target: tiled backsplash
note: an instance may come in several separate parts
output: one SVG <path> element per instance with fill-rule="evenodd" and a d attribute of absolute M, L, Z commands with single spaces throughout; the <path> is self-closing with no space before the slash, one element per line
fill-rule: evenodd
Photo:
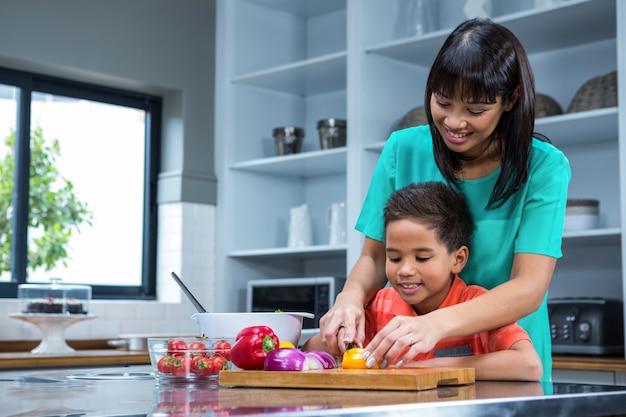
<path fill-rule="evenodd" d="M 91 312 L 96 318 L 74 324 L 66 330 L 66 339 L 113 339 L 122 334 L 175 333 L 195 334 L 198 330 L 196 322 L 189 317 L 196 311 L 180 290 L 170 275 L 171 271 L 176 271 L 208 310 L 212 308 L 215 283 L 215 226 L 216 206 L 192 203 L 173 203 L 159 205 L 159 227 L 157 247 L 157 287 L 158 301 L 91 300 Z M 0 306 L 0 340 L 41 340 L 41 333 L 35 325 L 11 318 L 8 314 L 17 312 L 18 304 L 16 300 L 1 299 Z"/>

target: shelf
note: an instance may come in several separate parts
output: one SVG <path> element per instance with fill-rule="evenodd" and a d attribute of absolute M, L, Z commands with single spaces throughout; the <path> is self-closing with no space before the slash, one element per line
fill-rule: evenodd
<path fill-rule="evenodd" d="M 615 38 L 616 34 L 615 0 L 598 0 L 596 1 L 570 1 L 550 10 L 540 9 L 533 9 L 493 19 L 508 28 L 517 35 L 529 55 L 537 53 Z M 366 53 L 371 53 L 429 68 L 442 44 L 449 34 L 451 29 L 446 29 L 430 33 L 419 37 L 403 39 L 373 46 L 366 49 Z M 579 30 L 582 26 L 586 30 Z"/>
<path fill-rule="evenodd" d="M 621 228 L 604 228 L 602 229 L 597 229 L 578 231 L 567 231 L 563 233 L 563 248 L 572 247 L 608 246 L 619 245 L 621 242 Z"/>
<path fill-rule="evenodd" d="M 346 5 L 345 1 L 331 0 L 316 0 L 312 2 L 308 1 L 280 0 L 248 0 L 248 2 L 302 16 L 313 16 L 328 13 L 339 10 L 345 9 Z"/>
<path fill-rule="evenodd" d="M 571 113 L 537 119 L 535 123 L 535 131 L 546 135 L 552 142 L 555 146 L 559 146 L 606 141 L 616 141 L 618 137 L 618 110 L 616 106 L 609 108 L 598 109 L 581 112 Z"/>
<path fill-rule="evenodd" d="M 611 108 L 596 109 L 582 112 L 570 113 L 537 119 L 535 123 L 535 131 L 543 134 L 549 138 L 556 147 L 560 146 L 607 141 L 616 141 L 618 137 L 618 107 L 609 107 Z M 367 146 L 363 149 L 374 152 L 381 152 L 386 141 L 380 141 Z"/>
<path fill-rule="evenodd" d="M 237 170 L 264 174 L 287 175 L 298 177 L 316 177 L 328 175 L 342 174 L 346 173 L 346 159 L 347 151 L 345 147 L 316 151 L 258 159 L 235 164 L 230 167 L 231 170 Z"/>
<path fill-rule="evenodd" d="M 311 257 L 311 255 L 318 255 L 322 256 L 333 255 L 343 255 L 347 249 L 345 245 L 338 246 L 320 245 L 313 246 L 294 248 L 286 247 L 243 250 L 230 252 L 228 256 L 234 258 L 277 257 L 277 256 L 300 257 Z M 620 244 L 621 240 L 621 228 L 605 228 L 589 230 L 563 232 L 563 247 L 569 247 L 598 246 Z"/>
<path fill-rule="evenodd" d="M 231 81 L 236 84 L 243 84 L 297 95 L 308 96 L 337 91 L 345 90 L 347 85 L 347 54 L 345 51 L 284 65 L 234 77 Z"/>
<path fill-rule="evenodd" d="M 257 258 L 290 257 L 305 258 L 336 256 L 345 256 L 347 248 L 346 245 L 337 246 L 323 245 L 315 245 L 317 246 L 300 247 L 296 248 L 286 247 L 245 250 L 229 252 L 228 256 L 232 258 Z"/>

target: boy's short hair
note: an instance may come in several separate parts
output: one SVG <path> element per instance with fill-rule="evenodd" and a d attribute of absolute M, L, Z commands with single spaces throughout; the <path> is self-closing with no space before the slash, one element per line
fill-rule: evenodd
<path fill-rule="evenodd" d="M 441 244 L 445 245 L 449 254 L 462 246 L 470 247 L 470 240 L 474 227 L 472 216 L 464 195 L 443 182 L 431 182 L 413 183 L 394 192 L 387 202 L 384 211 L 384 221 L 385 233 L 390 222 L 406 219 L 413 219 L 424 225 L 429 229 L 434 230 L 437 238 Z"/>

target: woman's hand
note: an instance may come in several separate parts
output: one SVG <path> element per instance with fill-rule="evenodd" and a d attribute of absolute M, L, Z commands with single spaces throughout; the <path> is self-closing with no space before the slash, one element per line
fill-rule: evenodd
<path fill-rule="evenodd" d="M 346 343 L 353 343 L 360 346 L 364 337 L 365 318 L 364 309 L 361 304 L 354 303 L 346 293 L 343 293 L 338 295 L 334 305 L 320 320 L 320 332 L 321 338 L 326 350 L 335 355 L 342 355 L 346 349 Z"/>
<path fill-rule="evenodd" d="M 342 291 L 337 297 L 333 306 L 320 320 L 320 331 L 322 342 L 328 351 L 336 355 L 341 355 L 346 350 L 345 344 L 350 342 L 361 347 L 365 336 L 365 318 L 364 307 L 366 303 L 373 299 L 377 291 L 383 287 L 386 281 L 385 270 L 385 262 L 386 256 L 384 243 L 366 237 L 362 249 L 360 256 L 350 274 Z"/>
<path fill-rule="evenodd" d="M 416 317 L 396 316 L 379 332 L 366 347 L 364 354 L 367 366 L 371 368 L 377 363 L 383 368 L 393 365 L 399 367 L 412 361 L 417 354 L 431 351 L 444 334 L 438 331 L 444 327 L 438 322 L 435 311 L 425 315 Z"/>

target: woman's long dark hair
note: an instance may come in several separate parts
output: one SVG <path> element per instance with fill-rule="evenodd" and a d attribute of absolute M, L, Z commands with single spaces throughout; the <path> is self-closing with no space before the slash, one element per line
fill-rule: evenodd
<path fill-rule="evenodd" d="M 446 180 L 458 187 L 458 174 L 461 169 L 461 156 L 447 147 L 434 124 L 431 112 L 430 100 L 433 92 L 446 97 L 495 103 L 497 97 L 501 97 L 504 105 L 510 101 L 519 85 L 519 98 L 511 110 L 503 113 L 490 140 L 494 141 L 501 161 L 501 170 L 486 208 L 496 208 L 501 206 L 516 192 L 525 185 L 528 175 L 528 163 L 534 127 L 535 103 L 534 77 L 526 54 L 522 45 L 510 30 L 487 19 L 478 18 L 463 22 L 446 39 L 431 68 L 427 82 L 424 103 L 432 135 L 436 163 Z"/>

